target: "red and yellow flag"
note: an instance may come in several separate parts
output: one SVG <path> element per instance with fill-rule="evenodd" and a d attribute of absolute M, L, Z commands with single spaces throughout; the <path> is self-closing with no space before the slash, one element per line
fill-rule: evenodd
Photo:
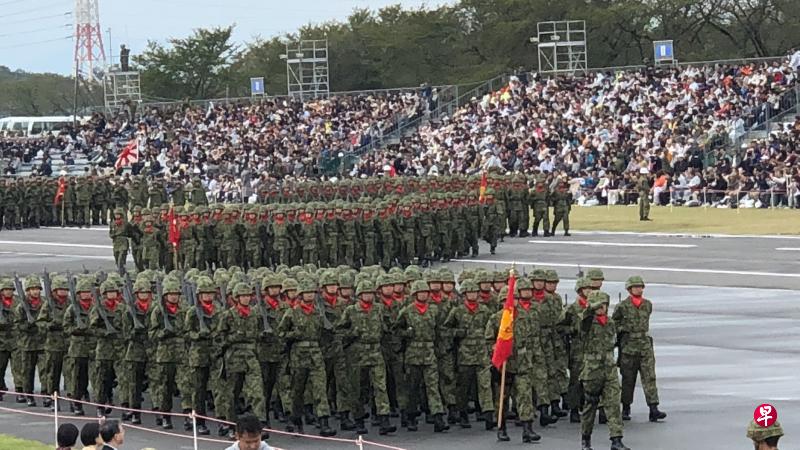
<path fill-rule="evenodd" d="M 482 174 L 480 183 L 479 192 L 479 202 L 482 203 L 485 201 L 485 194 L 488 186 L 487 173 L 484 171 Z"/>
<path fill-rule="evenodd" d="M 170 208 L 167 216 L 168 224 L 168 240 L 176 251 L 179 245 L 180 239 L 180 226 L 178 222 L 177 218 L 174 212 L 174 208 Z"/>
<path fill-rule="evenodd" d="M 492 364 L 499 369 L 511 355 L 513 350 L 513 324 L 515 312 L 514 298 L 516 279 L 513 270 L 508 278 L 508 293 L 505 302 L 497 337 L 492 356 Z"/>
<path fill-rule="evenodd" d="M 66 188 L 66 180 L 62 177 L 61 177 L 58 182 L 58 186 L 57 191 L 54 198 L 54 205 L 59 205 L 61 202 L 65 194 Z"/>

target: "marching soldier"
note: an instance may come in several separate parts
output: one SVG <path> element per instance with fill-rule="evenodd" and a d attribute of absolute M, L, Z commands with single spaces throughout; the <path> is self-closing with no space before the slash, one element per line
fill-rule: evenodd
<path fill-rule="evenodd" d="M 95 391 L 94 398 L 97 403 L 106 407 L 98 406 L 97 417 L 103 417 L 111 412 L 109 405 L 113 405 L 113 390 L 116 380 L 128 375 L 116 370 L 119 356 L 124 353 L 123 326 L 125 307 L 122 303 L 121 294 L 112 280 L 105 280 L 100 287 L 101 298 L 90 313 L 89 326 L 92 331 L 98 338 L 96 343 L 95 356 L 98 386 L 93 386 Z"/>
<path fill-rule="evenodd" d="M 32 407 L 36 406 L 36 402 L 33 396 L 35 371 L 38 365 L 40 377 L 43 381 L 44 358 L 42 354 L 44 350 L 45 336 L 38 327 L 35 320 L 42 306 L 41 289 L 41 282 L 38 276 L 30 275 L 25 279 L 24 292 L 18 293 L 21 299 L 20 303 L 15 307 L 12 321 L 14 326 L 21 365 L 22 385 L 23 392 L 27 395 L 27 406 Z"/>
<path fill-rule="evenodd" d="M 619 375 L 614 358 L 614 349 L 616 338 L 616 328 L 613 319 L 608 316 L 609 296 L 603 292 L 593 291 L 588 298 L 589 306 L 582 311 L 581 326 L 582 339 L 584 344 L 583 366 L 580 375 L 585 397 L 585 404 L 581 413 L 581 440 L 582 450 L 591 450 L 591 436 L 598 407 L 603 407 L 606 412 L 611 443 L 611 450 L 631 450 L 622 443 L 623 425 L 620 410 L 620 394 Z"/>
<path fill-rule="evenodd" d="M 639 213 L 640 221 L 650 221 L 649 215 L 650 209 L 650 201 L 649 197 L 651 189 L 651 183 L 648 176 L 649 170 L 644 167 L 640 169 L 640 175 L 637 183 L 637 187 L 639 195 Z"/>
<path fill-rule="evenodd" d="M 150 342 L 147 332 L 148 318 L 153 309 L 151 284 L 148 279 L 141 277 L 133 285 L 133 309 L 124 316 L 123 325 L 123 332 L 126 342 L 126 347 L 123 360 L 127 369 L 129 379 L 126 385 L 128 392 L 123 394 L 123 398 L 127 399 L 131 408 L 139 410 L 142 406 L 144 386 L 147 380 L 148 366 L 152 365 L 148 357 Z M 127 412 L 122 415 L 123 421 L 129 420 L 133 424 L 141 424 L 141 414 L 137 412 Z M 151 384 L 155 390 L 155 382 Z"/>
<path fill-rule="evenodd" d="M 12 320 L 13 311 L 16 304 L 13 282 L 7 278 L 0 278 L 0 318 L 0 358 L 0 390 L 7 391 L 10 389 L 5 382 L 5 378 L 7 369 L 12 360 L 12 355 L 15 351 L 16 347 L 16 342 Z M 3 394 L 0 392 L 0 401 L 2 401 Z M 19 383 L 15 379 L 15 384 Z"/>
<path fill-rule="evenodd" d="M 57 392 L 61 392 L 60 385 L 65 354 L 67 350 L 67 341 L 63 328 L 63 319 L 68 300 L 68 283 L 66 277 L 56 276 L 51 279 L 51 292 L 45 294 L 51 297 L 52 302 L 45 302 L 36 320 L 41 332 L 45 337 L 44 350 L 44 363 L 45 371 L 43 389 L 48 395 Z M 51 406 L 52 400 L 46 399 L 44 403 L 45 408 Z"/>
<path fill-rule="evenodd" d="M 379 306 L 374 305 L 375 287 L 371 281 L 361 281 L 356 290 L 357 303 L 346 307 L 336 325 L 338 329 L 345 330 L 344 340 L 345 349 L 352 355 L 355 368 L 356 394 L 362 394 L 369 392 L 367 388 L 371 386 L 377 414 L 380 422 L 379 434 L 384 435 L 396 431 L 396 427 L 390 425 L 389 420 L 390 408 L 387 390 L 386 369 L 381 350 L 381 342 L 388 329 Z M 353 411 L 356 421 L 356 429 L 358 434 L 367 434 L 364 419 L 366 414 L 362 407 Z M 365 398 L 360 398 L 357 404 L 362 405 L 370 402 Z M 367 380 L 370 385 L 364 386 L 360 385 Z"/>
<path fill-rule="evenodd" d="M 644 283 L 640 276 L 631 276 L 626 282 L 625 286 L 629 293 L 628 297 L 621 301 L 616 307 L 612 316 L 617 328 L 617 340 L 619 348 L 619 366 L 622 378 L 622 391 L 621 396 L 623 420 L 630 420 L 630 408 L 633 398 L 637 375 L 640 374 L 646 402 L 650 410 L 649 421 L 654 422 L 666 418 L 666 414 L 658 409 L 659 401 L 658 393 L 656 384 L 655 361 L 652 338 L 649 334 L 649 323 L 653 307 L 651 301 L 643 297 Z"/>
<path fill-rule="evenodd" d="M 67 396 L 77 401 L 70 406 L 76 417 L 85 415 L 81 400 L 88 400 L 88 388 L 90 373 L 90 367 L 93 363 L 96 346 L 96 340 L 89 327 L 90 312 L 93 304 L 93 280 L 86 275 L 78 279 L 76 283 L 76 301 L 69 305 L 65 311 L 63 319 L 63 326 L 65 334 L 69 337 L 69 344 L 66 357 L 71 360 L 72 380 L 68 385 L 72 390 Z"/>
<path fill-rule="evenodd" d="M 178 377 L 177 367 L 183 355 L 185 345 L 184 338 L 184 324 L 185 314 L 181 310 L 180 295 L 181 291 L 179 282 L 170 278 L 165 278 L 163 282 L 163 297 L 159 299 L 159 303 L 150 315 L 148 327 L 148 336 L 150 340 L 156 347 L 155 361 L 157 382 L 153 383 L 151 394 L 153 398 L 154 410 L 164 413 L 171 413 L 176 381 Z M 173 428 L 172 415 L 162 414 L 157 424 L 168 430 Z"/>
<path fill-rule="evenodd" d="M 575 284 L 576 300 L 566 308 L 561 324 L 565 328 L 569 346 L 569 381 L 567 395 L 567 401 L 570 412 L 570 423 L 580 423 L 580 411 L 584 404 L 583 387 L 579 378 L 583 364 L 584 347 L 581 330 L 581 324 L 584 310 L 589 307 L 588 296 L 591 291 L 590 282 L 586 277 L 580 277 Z"/>

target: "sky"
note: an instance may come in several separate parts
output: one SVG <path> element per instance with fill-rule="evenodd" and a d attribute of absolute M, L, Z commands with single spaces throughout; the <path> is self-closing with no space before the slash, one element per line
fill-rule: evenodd
<path fill-rule="evenodd" d="M 406 7 L 442 4 L 445 0 L 242 0 L 99 0 L 100 23 L 104 47 L 108 57 L 110 40 L 113 54 L 116 59 L 120 43 L 125 43 L 133 54 L 140 52 L 149 40 L 164 42 L 171 37 L 186 37 L 195 28 L 236 25 L 234 39 L 238 42 L 248 41 L 257 36 L 268 37 L 294 31 L 308 23 L 318 23 L 334 19 L 343 20 L 356 8 L 368 7 L 374 9 L 398 3 Z M 15 70 L 19 69 L 30 72 L 52 72 L 68 75 L 73 69 L 74 40 L 68 38 L 73 32 L 71 11 L 74 7 L 74 0 L 0 0 L 0 64 Z"/>

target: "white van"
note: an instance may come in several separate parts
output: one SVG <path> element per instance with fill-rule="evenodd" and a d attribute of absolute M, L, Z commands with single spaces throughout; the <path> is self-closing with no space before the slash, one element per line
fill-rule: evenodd
<path fill-rule="evenodd" d="M 17 137 L 21 136 L 28 137 L 38 137 L 48 133 L 56 134 L 64 128 L 71 126 L 73 121 L 73 116 L 44 116 L 42 117 L 12 117 L 0 118 L 0 136 L 12 136 Z M 82 124 L 89 120 L 89 117 L 82 117 L 78 116 L 78 122 Z"/>

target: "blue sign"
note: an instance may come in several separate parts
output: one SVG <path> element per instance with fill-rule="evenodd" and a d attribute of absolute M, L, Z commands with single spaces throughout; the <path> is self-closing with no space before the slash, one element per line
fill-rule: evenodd
<path fill-rule="evenodd" d="M 265 95 L 265 91 L 264 78 L 262 77 L 259 77 L 250 79 L 251 89 L 251 95 L 255 96 L 256 95 Z"/>
<path fill-rule="evenodd" d="M 654 62 L 667 61 L 671 61 L 674 59 L 673 48 L 673 40 L 666 40 L 662 41 L 654 41 Z"/>

